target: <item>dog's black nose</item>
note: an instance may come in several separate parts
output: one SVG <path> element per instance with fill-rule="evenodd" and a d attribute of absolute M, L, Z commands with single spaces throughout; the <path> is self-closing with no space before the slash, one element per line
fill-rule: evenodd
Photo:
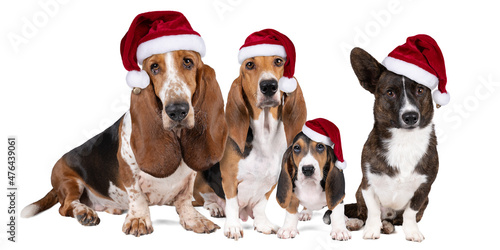
<path fill-rule="evenodd" d="M 173 103 L 175 104 L 170 104 L 165 107 L 166 114 L 174 121 L 180 121 L 184 119 L 187 115 L 189 111 L 189 104 L 187 103 Z"/>
<path fill-rule="evenodd" d="M 263 80 L 259 83 L 260 87 L 260 91 L 266 96 L 272 96 L 277 92 L 278 88 L 278 82 L 274 79 L 270 79 L 272 80 Z"/>
<path fill-rule="evenodd" d="M 408 125 L 413 125 L 417 123 L 419 116 L 417 112 L 407 112 L 402 115 L 403 122 Z"/>
<path fill-rule="evenodd" d="M 302 167 L 302 171 L 305 176 L 309 176 L 313 175 L 314 171 L 314 166 L 308 165 Z"/>

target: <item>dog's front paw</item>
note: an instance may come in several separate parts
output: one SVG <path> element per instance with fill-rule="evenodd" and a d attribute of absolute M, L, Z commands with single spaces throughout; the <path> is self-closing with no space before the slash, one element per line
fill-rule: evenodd
<path fill-rule="evenodd" d="M 351 239 L 351 234 L 344 226 L 343 228 L 339 227 L 340 228 L 332 228 L 331 232 L 330 234 L 333 240 L 346 241 L 350 239 Z"/>
<path fill-rule="evenodd" d="M 123 225 L 122 230 L 125 234 L 129 235 L 133 235 L 137 237 L 144 235 L 150 234 L 154 231 L 149 216 L 145 217 L 134 217 L 127 215 L 127 216 Z"/>
<path fill-rule="evenodd" d="M 299 234 L 299 232 L 297 228 L 289 227 L 283 227 L 279 229 L 277 233 L 278 238 L 282 239 L 286 239 L 293 238 L 297 235 Z"/>
<path fill-rule="evenodd" d="M 276 234 L 279 228 L 279 226 L 275 225 L 266 219 L 267 220 L 255 220 L 254 223 L 254 229 L 259 232 L 265 234 Z"/>
<path fill-rule="evenodd" d="M 204 208 L 208 210 L 209 211 L 211 216 L 213 217 L 220 218 L 225 217 L 225 213 L 223 208 L 216 203 L 212 203 L 204 205 Z"/>
<path fill-rule="evenodd" d="M 227 219 L 224 227 L 224 234 L 227 238 L 237 240 L 243 237 L 243 229 L 239 221 L 232 222 Z"/>
<path fill-rule="evenodd" d="M 379 223 L 366 223 L 365 228 L 363 234 L 363 238 L 366 239 L 379 239 L 381 234 L 381 222 Z"/>
<path fill-rule="evenodd" d="M 207 219 L 204 216 L 201 215 L 190 218 L 185 216 L 180 218 L 180 223 L 186 230 L 195 232 L 196 233 L 210 233 L 214 232 L 218 229 L 221 229 L 218 225 Z"/>
<path fill-rule="evenodd" d="M 403 231 L 405 232 L 406 240 L 416 242 L 422 242 L 425 238 L 416 225 L 414 226 L 408 226 L 403 223 Z"/>
<path fill-rule="evenodd" d="M 74 217 L 76 218 L 79 223 L 85 226 L 94 226 L 99 224 L 100 220 L 97 214 L 94 210 L 83 204 L 77 204 L 73 210 Z"/>
<path fill-rule="evenodd" d="M 299 214 L 299 220 L 302 221 L 307 221 L 311 220 L 312 216 L 312 211 L 310 210 L 303 209 Z"/>

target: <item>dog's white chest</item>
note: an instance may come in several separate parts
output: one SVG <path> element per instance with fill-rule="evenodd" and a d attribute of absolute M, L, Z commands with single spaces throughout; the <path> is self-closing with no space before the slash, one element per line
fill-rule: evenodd
<path fill-rule="evenodd" d="M 271 114 L 267 113 L 267 119 L 265 116 L 267 112 L 261 112 L 259 119 L 251 121 L 251 126 L 253 133 L 252 149 L 249 155 L 244 159 L 239 162 L 237 179 L 240 183 L 238 186 L 238 201 L 241 207 L 255 203 L 261 199 L 277 183 L 281 167 L 281 159 L 282 155 L 286 149 L 286 138 L 283 123 L 273 119 Z"/>
<path fill-rule="evenodd" d="M 427 182 L 427 176 L 414 172 L 416 166 L 427 151 L 432 130 L 432 123 L 426 127 L 421 129 L 419 128 L 413 130 L 391 129 L 392 136 L 390 140 L 385 141 L 388 151 L 385 156 L 387 162 L 390 167 L 397 169 L 399 173 L 391 177 L 384 174 L 373 174 L 368 171 L 367 175 L 370 186 L 373 188 L 383 207 L 391 208 L 395 210 L 400 210 L 405 207 L 421 184 Z"/>
<path fill-rule="evenodd" d="M 302 205 L 309 210 L 319 210 L 323 208 L 323 207 L 327 205 L 326 199 L 326 195 L 323 189 L 319 183 L 315 182 L 299 183 L 299 181 L 295 181 L 296 186 L 294 190 L 295 194 L 299 200 L 301 205 Z"/>
<path fill-rule="evenodd" d="M 414 195 L 415 192 L 421 184 L 426 182 L 427 178 L 426 176 L 415 173 L 413 173 L 407 176 L 402 176 L 401 174 L 391 177 L 381 174 L 383 175 L 368 173 L 368 178 L 370 186 L 378 197 L 380 202 L 383 207 L 390 208 L 395 210 L 399 210 L 403 209 Z"/>

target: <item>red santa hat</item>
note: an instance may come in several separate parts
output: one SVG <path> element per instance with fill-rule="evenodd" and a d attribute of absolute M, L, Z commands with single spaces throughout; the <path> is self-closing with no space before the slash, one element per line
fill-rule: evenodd
<path fill-rule="evenodd" d="M 285 60 L 283 77 L 279 78 L 278 85 L 280 90 L 286 93 L 291 93 L 296 89 L 297 83 L 294 78 L 295 60 L 295 47 L 291 40 L 285 35 L 273 29 L 265 29 L 254 33 L 253 33 L 246 38 L 245 42 L 239 51 L 238 60 L 240 64 L 249 58 L 259 56 L 279 56 L 284 58 Z"/>
<path fill-rule="evenodd" d="M 316 119 L 307 121 L 303 127 L 302 130 L 303 133 L 312 140 L 332 147 L 337 160 L 335 163 L 335 166 L 340 169 L 345 169 L 347 166 L 344 160 L 342 150 L 340 133 L 338 127 L 333 123 L 328 120 L 321 118 Z"/>
<path fill-rule="evenodd" d="M 143 64 L 143 60 L 155 54 L 160 54 L 178 50 L 190 50 L 198 52 L 202 58 L 206 51 L 204 42 L 199 33 L 195 32 L 188 21 L 182 13 L 171 11 L 155 11 L 140 14 L 134 19 L 128 31 L 121 41 L 120 50 L 124 67 L 129 71 L 126 78 L 127 84 L 131 87 L 145 88 L 149 85 L 150 81 L 148 74 L 138 66 Z"/>
<path fill-rule="evenodd" d="M 433 94 L 434 101 L 440 106 L 448 104 L 450 100 L 450 96 L 446 89 L 447 80 L 444 59 L 441 51 L 435 40 L 430 36 L 421 34 L 412 37 L 408 37 L 405 44 L 399 46 L 390 53 L 387 58 L 384 59 L 382 63 L 387 69 L 398 74 L 403 75 L 427 87 L 432 90 L 438 88 Z"/>

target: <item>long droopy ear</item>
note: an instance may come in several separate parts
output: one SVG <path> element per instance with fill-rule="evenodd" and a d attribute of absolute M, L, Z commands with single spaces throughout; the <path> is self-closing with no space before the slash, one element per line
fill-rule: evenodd
<path fill-rule="evenodd" d="M 236 143 L 239 149 L 242 154 L 244 151 L 246 139 L 250 122 L 250 115 L 247 107 L 245 103 L 245 99 L 242 83 L 241 76 L 234 80 L 234 81 L 229 92 L 226 107 L 226 111 L 225 115 L 226 119 L 229 129 L 229 137 Z"/>
<path fill-rule="evenodd" d="M 165 130 L 160 116 L 161 108 L 161 103 L 155 94 L 152 83 L 137 95 L 132 93 L 131 97 L 130 114 L 131 118 L 132 128 L 130 143 L 135 156 L 136 162 L 141 170 L 157 178 L 163 178 L 168 176 L 175 172 L 181 161 L 181 151 L 179 143 L 174 133 L 170 130 Z"/>
<path fill-rule="evenodd" d="M 335 156 L 332 149 L 328 146 L 329 169 L 328 174 L 326 179 L 325 188 L 326 197 L 328 208 L 329 210 L 333 210 L 345 197 L 345 181 L 343 172 L 335 166 L 336 157 Z"/>
<path fill-rule="evenodd" d="M 280 175 L 278 182 L 276 197 L 279 204 L 282 208 L 287 208 L 289 205 L 292 197 L 293 187 L 293 180 L 296 174 L 295 166 L 293 162 L 292 155 L 292 147 L 290 146 L 286 151 L 283 156 L 282 163 L 282 167 Z"/>
<path fill-rule="evenodd" d="M 381 75 L 381 74 L 387 69 L 368 53 L 364 50 L 357 47 L 352 50 L 350 56 L 351 64 L 354 71 L 362 87 L 374 94 L 376 89 L 376 85 Z"/>
<path fill-rule="evenodd" d="M 291 145 L 295 136 L 301 131 L 303 126 L 306 122 L 307 114 L 306 106 L 302 91 L 298 83 L 297 84 L 297 89 L 291 93 L 286 94 L 284 104 L 282 110 L 282 119 L 284 126 L 287 142 L 287 146 Z"/>
<path fill-rule="evenodd" d="M 195 126 L 191 129 L 182 129 L 180 139 L 183 159 L 188 166 L 197 171 L 202 171 L 209 168 L 221 160 L 225 148 L 228 131 L 226 121 L 224 115 L 224 102 L 219 85 L 216 80 L 215 72 L 209 65 L 204 65 L 197 71 L 197 85 L 192 100 L 195 116 Z"/>

